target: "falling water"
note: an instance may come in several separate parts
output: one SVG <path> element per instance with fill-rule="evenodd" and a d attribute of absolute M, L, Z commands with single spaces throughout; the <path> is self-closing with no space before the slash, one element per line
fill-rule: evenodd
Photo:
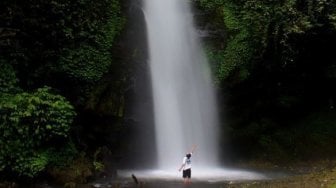
<path fill-rule="evenodd" d="M 200 46 L 200 42 L 193 24 L 193 16 L 191 11 L 190 2 L 186 0 L 144 0 L 144 10 L 147 26 L 149 50 L 149 61 L 151 73 L 154 103 L 156 137 L 159 169 L 168 169 L 172 168 L 177 169 L 177 166 L 181 164 L 183 156 L 190 150 L 193 144 L 198 145 L 193 158 L 193 163 L 198 166 L 204 166 L 208 167 L 218 165 L 217 126 L 217 115 L 215 94 L 211 79 L 211 73 L 204 55 Z"/>

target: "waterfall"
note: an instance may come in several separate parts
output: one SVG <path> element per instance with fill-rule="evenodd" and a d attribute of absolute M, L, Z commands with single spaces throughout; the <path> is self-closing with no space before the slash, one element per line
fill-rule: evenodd
<path fill-rule="evenodd" d="M 181 174 L 176 170 L 180 167 L 183 158 L 193 145 L 197 145 L 197 149 L 193 155 L 192 160 L 193 167 L 192 177 L 205 182 L 218 182 L 232 180 L 255 180 L 268 178 L 265 175 L 253 172 L 241 170 L 225 168 L 219 164 L 219 134 L 216 95 L 212 84 L 211 73 L 207 60 L 202 50 L 200 40 L 194 27 L 192 11 L 190 4 L 191 0 L 142 0 L 143 4 L 142 8 L 145 16 L 149 52 L 148 61 L 151 76 L 154 108 L 154 121 L 155 125 L 156 149 L 148 145 L 146 150 L 157 151 L 158 167 L 154 169 L 144 169 L 138 170 L 132 169 L 118 170 L 118 176 L 128 178 L 133 174 L 142 179 L 165 180 L 174 180 L 181 178 Z"/>
<path fill-rule="evenodd" d="M 202 50 L 200 44 L 193 22 L 193 17 L 189 0 L 143 0 L 144 4 L 143 7 L 147 26 L 149 53 L 149 62 L 151 75 L 154 105 L 156 143 L 157 147 L 159 169 L 177 169 L 186 153 L 191 149 L 192 145 L 198 145 L 193 157 L 193 164 L 200 167 L 203 166 L 207 168 L 218 165 L 218 128 L 216 103 L 216 99 L 214 89 L 212 85 L 211 74 L 208 63 Z"/>

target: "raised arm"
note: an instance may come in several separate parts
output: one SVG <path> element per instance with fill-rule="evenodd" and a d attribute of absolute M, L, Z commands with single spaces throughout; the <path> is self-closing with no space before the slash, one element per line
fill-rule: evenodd
<path fill-rule="evenodd" d="M 194 153 L 195 150 L 197 146 L 195 145 L 193 145 L 193 146 L 190 153 Z"/>

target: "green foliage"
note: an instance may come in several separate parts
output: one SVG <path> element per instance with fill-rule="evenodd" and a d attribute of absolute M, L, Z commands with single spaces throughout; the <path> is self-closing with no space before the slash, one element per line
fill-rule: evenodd
<path fill-rule="evenodd" d="M 70 162 L 74 160 L 74 159 L 78 154 L 78 152 L 76 148 L 74 143 L 70 140 L 68 140 L 59 148 L 51 147 L 46 150 L 44 154 L 48 156 L 48 165 L 52 167 L 63 167 L 69 165 Z"/>
<path fill-rule="evenodd" d="M 93 164 L 95 170 L 99 172 L 103 171 L 105 167 L 103 163 L 98 161 L 94 161 Z"/>
<path fill-rule="evenodd" d="M 62 53 L 66 54 L 61 58 L 62 67 L 63 71 L 73 78 L 77 79 L 81 81 L 92 81 L 90 82 L 96 81 L 100 79 L 104 73 L 106 73 L 111 62 L 112 62 L 111 55 L 100 51 L 90 46 L 82 46 L 81 48 L 73 50 L 66 50 Z"/>
<path fill-rule="evenodd" d="M 215 83 L 220 84 L 222 80 L 226 79 L 227 78 L 231 75 L 232 75 L 235 70 L 238 70 L 238 79 L 240 80 L 244 80 L 248 77 L 250 73 L 249 73 L 248 69 L 246 69 L 245 63 L 250 56 L 251 52 L 249 51 L 248 44 L 244 42 L 240 42 L 240 37 L 245 37 L 240 34 L 239 33 L 240 36 L 237 38 L 232 39 L 227 45 L 227 46 L 226 50 L 222 50 L 218 51 L 219 50 L 211 49 L 207 50 L 207 54 L 209 61 L 213 64 L 215 68 L 212 68 L 215 70 L 216 78 Z"/>
<path fill-rule="evenodd" d="M 315 158 L 323 156 L 332 156 L 336 154 L 333 149 L 335 144 L 335 140 L 334 136 L 336 133 L 336 123 L 335 125 L 336 120 L 334 112 L 324 112 L 322 113 L 318 113 L 310 115 L 298 122 L 298 126 L 293 130 L 296 134 L 294 139 L 297 144 L 296 150 L 298 154 L 303 154 L 302 158 L 316 157 Z M 312 154 L 311 151 L 315 151 Z M 307 145 L 309 147 L 307 150 Z"/>
<path fill-rule="evenodd" d="M 336 133 L 336 120 L 335 112 L 321 112 L 309 115 L 305 118 L 303 118 L 298 121 L 291 121 L 281 126 L 277 126 L 276 122 L 265 119 L 259 122 L 255 122 L 251 123 L 239 131 L 235 131 L 236 137 L 239 137 L 238 140 L 249 140 L 249 143 L 254 143 L 249 145 L 248 150 L 253 151 L 254 157 L 258 157 L 262 159 L 278 163 L 281 162 L 285 162 L 301 160 L 311 160 L 331 157 L 335 155 L 333 148 L 336 143 L 334 136 Z"/>
<path fill-rule="evenodd" d="M 85 0 L 72 1 L 66 0 L 52 1 L 36 0 L 18 1 L 4 0 L 0 2 L 0 57 L 0 172 L 14 172 L 15 175 L 33 177 L 48 167 L 55 167 L 66 164 L 76 153 L 75 146 L 71 143 L 70 132 L 72 122 L 76 114 L 74 109 L 68 100 L 75 105 L 77 110 L 81 112 L 89 99 L 97 99 L 99 104 L 104 105 L 102 95 L 109 99 L 109 94 L 113 95 L 114 106 L 124 106 L 124 101 L 122 89 L 125 78 L 123 71 L 124 66 L 112 55 L 117 47 L 116 42 L 125 24 L 125 20 L 121 12 L 121 0 L 99 0 L 95 1 Z M 108 73 L 113 74 L 105 81 L 107 86 L 102 91 L 96 92 L 94 87 L 99 88 L 100 80 Z M 118 116 L 122 116 L 121 110 L 111 110 L 110 105 L 106 111 L 115 111 Z M 100 164 L 98 161 L 95 167 L 100 168 Z M 52 88 L 40 88 L 46 85 Z M 89 109 L 95 111 L 96 106 Z M 56 90 L 59 95 L 52 92 Z"/>
<path fill-rule="evenodd" d="M 50 149 L 58 146 L 62 146 L 64 142 L 66 142 L 69 132 L 71 124 L 75 115 L 74 108 L 66 101 L 64 97 L 57 95 L 51 93 L 49 88 L 42 88 L 33 93 L 3 94 L 0 95 L 0 133 L 1 137 L 0 142 L 0 171 L 5 169 L 13 171 L 19 175 L 32 177 L 44 169 L 49 162 L 50 153 Z M 57 139 L 59 143 L 54 143 Z"/>
<path fill-rule="evenodd" d="M 0 61 L 0 71 L 1 69 L 0 76 L 0 93 L 14 93 L 18 91 L 19 91 L 18 84 L 18 80 L 14 71 L 13 67 L 7 64 L 1 62 L 1 58 Z"/>
<path fill-rule="evenodd" d="M 203 7 L 209 10 L 212 10 L 220 7 L 221 8 L 223 7 L 221 6 L 225 3 L 224 2 L 223 0 L 197 0 L 201 5 Z"/>
<path fill-rule="evenodd" d="M 0 59 L 11 65 L 18 77 L 19 85 L 27 89 L 32 90 L 47 85 L 55 87 L 61 91 L 66 90 L 68 95 L 76 95 L 76 98 L 81 99 L 88 97 L 93 85 L 97 83 L 111 68 L 111 64 L 117 64 L 112 54 L 115 42 L 124 25 L 125 20 L 122 16 L 119 0 L 105 0 L 91 1 L 87 0 L 71 1 L 66 0 L 54 1 L 25 1 L 18 3 L 8 0 L 1 1 L 0 19 L 2 23 L 6 23 L 6 28 L 1 28 L 0 39 Z M 83 100 L 78 103 L 75 104 L 81 104 Z M 119 64 L 113 67 L 119 67 Z"/>
<path fill-rule="evenodd" d="M 20 176 L 23 176 L 32 178 L 44 171 L 49 167 L 57 167 L 61 168 L 64 167 L 74 160 L 74 158 L 77 154 L 77 151 L 74 145 L 71 141 L 64 140 L 62 144 L 58 143 L 59 144 L 51 144 L 40 146 L 37 148 L 27 148 L 27 146 L 22 146 L 22 149 L 16 151 L 17 153 L 11 155 L 12 162 L 10 163 L 4 164 L 4 166 L 8 165 L 7 170 L 9 169 L 14 172 Z M 26 151 L 22 151 L 24 148 Z"/>
<path fill-rule="evenodd" d="M 335 26 L 336 2 L 329 0 L 286 0 L 282 1 L 266 0 L 195 0 L 206 15 L 206 22 L 214 32 L 207 41 L 207 53 L 217 78 L 218 85 L 225 87 L 225 98 L 224 96 L 225 114 L 230 125 L 233 143 L 244 144 L 234 148 L 241 153 L 275 161 L 298 159 L 311 159 L 318 156 L 323 157 L 335 155 L 332 148 L 336 141 L 332 136 L 335 132 L 335 118 L 325 117 L 329 112 L 334 111 L 334 103 L 336 96 L 335 83 L 335 67 L 336 57 L 333 49 L 336 43 L 336 30 Z M 316 113 L 321 117 L 307 121 L 307 115 Z M 244 151 L 245 144 L 249 144 L 248 151 Z M 324 115 L 318 114 L 323 110 Z"/>
<path fill-rule="evenodd" d="M 223 50 L 213 49 L 215 54 L 221 54 L 221 59 L 216 59 L 214 63 L 219 65 L 217 76 L 218 80 L 222 81 L 226 79 L 235 72 L 239 72 L 242 66 L 246 75 L 251 75 L 254 66 L 261 61 L 265 61 L 265 55 L 272 54 L 274 59 L 266 59 L 275 62 L 268 62 L 266 63 L 273 64 L 278 62 L 284 66 L 293 62 L 296 58 L 298 51 L 295 38 L 306 35 L 312 30 L 316 28 L 326 27 L 335 32 L 335 18 L 336 6 L 334 1 L 327 0 L 307 1 L 292 0 L 280 1 L 273 1 L 269 0 L 265 1 L 251 0 L 244 1 L 236 0 L 196 0 L 202 8 L 209 12 L 214 12 L 215 16 L 219 14 L 222 19 L 216 25 L 225 29 L 227 37 L 225 42 L 226 46 Z M 247 79 L 242 77 L 241 80 Z"/>
<path fill-rule="evenodd" d="M 36 175 L 47 167 L 52 166 L 66 165 L 66 161 L 74 155 L 76 150 L 69 137 L 72 122 L 75 115 L 75 110 L 70 104 L 67 99 L 77 106 L 78 111 L 82 111 L 87 98 L 101 98 L 92 91 L 102 77 L 112 69 L 123 77 L 121 69 L 124 68 L 117 62 L 113 56 L 116 40 L 125 23 L 121 10 L 120 0 L 99 0 L 95 1 L 85 0 L 71 1 L 67 0 L 51 1 L 36 0 L 20 1 L 2 0 L 0 4 L 0 22 L 4 24 L 0 28 L 0 147 L 0 171 L 11 171 L 18 175 L 32 177 Z M 113 84 L 114 80 L 108 83 L 114 85 L 119 85 L 119 76 L 112 76 L 118 84 Z M 54 90 L 68 98 L 53 94 Z M 46 85 L 53 87 L 38 89 Z"/>
<path fill-rule="evenodd" d="M 241 13 L 241 8 L 237 7 L 237 5 L 228 1 L 210 1 L 200 0 L 200 4 L 207 9 L 216 9 L 221 16 L 222 20 L 222 27 L 224 27 L 228 35 L 226 41 L 226 47 L 222 50 L 211 49 L 213 52 L 209 54 L 210 62 L 217 65 L 215 71 L 218 83 L 226 79 L 235 72 L 239 72 L 239 80 L 243 80 L 247 78 L 249 74 L 249 70 L 246 68 L 255 53 L 256 40 L 253 40 L 253 36 L 252 27 L 249 20 L 247 20 L 248 17 Z M 215 56 L 212 54 L 216 54 Z"/>
<path fill-rule="evenodd" d="M 74 42 L 67 48 L 62 49 L 59 69 L 73 78 L 77 80 L 91 83 L 97 81 L 108 71 L 110 66 L 113 61 L 111 50 L 115 39 L 121 30 L 125 20 L 120 15 L 120 6 L 117 0 L 112 0 L 101 1 L 95 2 L 82 0 L 78 5 L 80 11 L 72 12 L 68 12 L 70 19 L 65 20 L 65 25 L 71 25 L 71 27 L 64 27 L 63 30 L 65 35 Z M 87 21 L 74 23 L 74 19 L 84 19 Z M 58 8 L 63 9 L 63 7 L 59 7 Z"/>
<path fill-rule="evenodd" d="M 93 160 L 93 165 L 95 170 L 99 172 L 103 171 L 105 167 L 103 163 L 100 161 L 99 162 L 98 155 L 100 155 L 101 154 L 102 148 L 98 148 L 96 152 L 94 153 Z"/>
<path fill-rule="evenodd" d="M 14 159 L 16 164 L 15 165 L 11 164 L 11 170 L 17 173 L 21 176 L 25 176 L 32 177 L 36 176 L 37 174 L 45 169 L 48 163 L 48 156 L 43 153 L 41 155 L 40 153 L 36 154 L 27 156 L 23 155 L 23 156 L 14 155 L 10 157 L 18 157 L 18 159 Z"/>

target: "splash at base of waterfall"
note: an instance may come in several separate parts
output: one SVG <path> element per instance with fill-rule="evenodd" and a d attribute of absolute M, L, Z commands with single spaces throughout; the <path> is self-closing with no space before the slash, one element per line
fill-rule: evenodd
<path fill-rule="evenodd" d="M 192 173 L 191 177 L 192 181 L 196 181 L 214 183 L 218 182 L 231 181 L 240 180 L 238 181 L 251 180 L 262 180 L 270 178 L 260 173 L 244 170 L 235 169 L 221 168 L 211 168 L 211 169 L 192 167 Z M 182 180 L 182 173 L 177 170 L 158 170 L 152 169 L 154 170 L 118 170 L 118 177 L 123 178 L 129 178 L 133 174 L 140 180 L 152 180 L 171 181 Z"/>

